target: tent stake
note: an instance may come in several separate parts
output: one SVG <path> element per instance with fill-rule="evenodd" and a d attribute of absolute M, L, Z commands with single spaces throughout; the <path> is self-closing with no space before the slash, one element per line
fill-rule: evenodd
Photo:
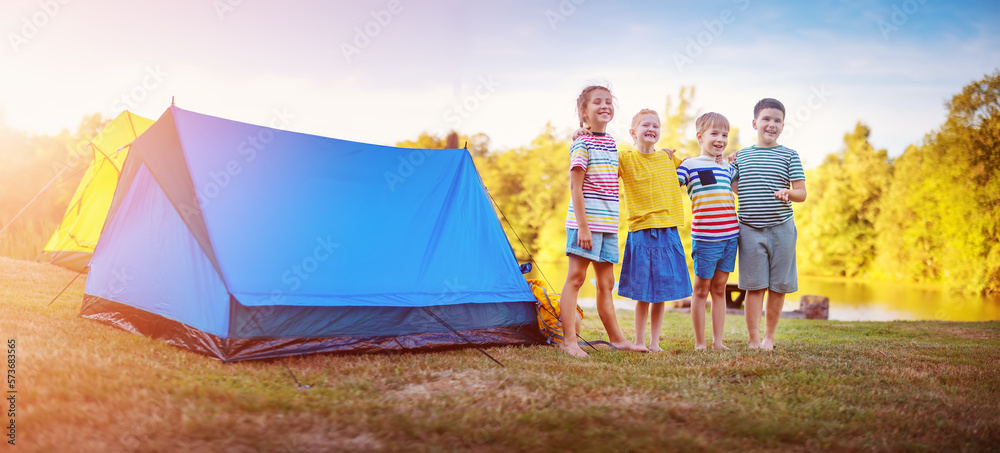
<path fill-rule="evenodd" d="M 447 328 L 449 329 L 461 339 L 474 347 L 481 353 L 502 367 L 506 367 L 500 361 L 493 357 L 483 349 L 467 338 L 451 326 L 445 321 L 436 315 L 427 308 L 425 307 L 420 307 L 428 314 Z"/>
<path fill-rule="evenodd" d="M 52 305 L 52 303 L 56 301 L 69 287 L 71 285 L 75 282 L 78 277 L 84 273 L 82 272 L 78 272 L 74 277 L 49 303 L 47 307 Z"/>
<path fill-rule="evenodd" d="M 284 360 L 284 357 L 278 357 L 279 362 L 282 364 L 288 373 L 296 383 L 298 389 L 303 390 L 311 388 L 311 386 L 302 384 L 294 373 Z M 264 334 L 264 329 L 256 319 L 256 313 L 251 317 L 251 321 L 256 324 L 259 330 L 262 335 Z"/>

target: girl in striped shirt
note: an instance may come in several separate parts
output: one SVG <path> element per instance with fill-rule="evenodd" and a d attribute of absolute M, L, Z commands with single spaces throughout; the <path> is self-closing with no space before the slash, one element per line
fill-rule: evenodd
<path fill-rule="evenodd" d="M 599 315 L 608 334 L 610 343 L 619 349 L 646 351 L 625 338 L 618 324 L 612 298 L 614 282 L 613 266 L 619 259 L 617 238 L 618 224 L 618 158 L 616 145 L 612 137 L 606 134 L 606 130 L 614 115 L 614 100 L 609 89 L 602 86 L 588 86 L 578 97 L 577 104 L 581 127 L 586 125 L 593 135 L 581 136 L 573 141 L 570 154 L 570 180 L 571 200 L 566 219 L 567 238 L 566 253 L 569 260 L 568 274 L 561 296 L 561 321 L 564 331 L 564 340 L 561 345 L 564 351 L 575 357 L 588 357 L 575 340 L 578 332 L 576 308 L 579 291 L 585 281 L 588 267 L 593 265 L 597 279 L 597 306 Z"/>

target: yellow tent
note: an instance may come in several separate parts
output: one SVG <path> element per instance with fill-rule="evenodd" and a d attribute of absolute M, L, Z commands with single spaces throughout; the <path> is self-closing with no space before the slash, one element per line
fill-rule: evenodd
<path fill-rule="evenodd" d="M 89 262 L 104 224 L 129 147 L 132 141 L 152 125 L 155 121 L 124 111 L 104 128 L 100 132 L 87 146 L 93 154 L 93 159 L 74 195 L 58 228 L 44 248 L 41 259 L 73 270 L 82 271 Z"/>

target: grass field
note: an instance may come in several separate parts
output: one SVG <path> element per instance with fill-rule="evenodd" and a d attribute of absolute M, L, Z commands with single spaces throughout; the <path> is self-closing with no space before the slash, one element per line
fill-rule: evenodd
<path fill-rule="evenodd" d="M 744 319 L 729 315 L 726 328 L 727 352 L 695 352 L 689 317 L 668 312 L 665 319 L 664 353 L 642 355 L 601 351 L 584 360 L 572 359 L 547 346 L 492 348 L 487 351 L 506 365 L 501 368 L 472 348 L 434 353 L 378 355 L 315 355 L 285 359 L 286 364 L 310 389 L 300 390 L 278 360 L 228 364 L 77 317 L 83 290 L 82 277 L 53 305 L 46 305 L 75 274 L 50 265 L 0 258 L 0 340 L 16 339 L 16 446 L 4 451 L 216 451 L 220 452 L 375 451 L 812 451 L 997 451 L 1000 447 L 1000 323 L 781 321 L 776 352 L 747 350 Z M 589 311 L 583 330 L 587 339 L 603 338 L 596 314 Z M 633 332 L 631 311 L 618 313 L 625 332 Z"/>

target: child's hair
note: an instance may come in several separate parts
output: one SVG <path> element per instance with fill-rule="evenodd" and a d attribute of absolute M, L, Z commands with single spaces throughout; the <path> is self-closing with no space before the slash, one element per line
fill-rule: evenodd
<path fill-rule="evenodd" d="M 730 124 L 726 117 L 716 112 L 709 112 L 698 117 L 695 124 L 697 132 L 702 132 L 713 126 L 719 126 L 727 130 L 730 130 Z"/>
<path fill-rule="evenodd" d="M 764 109 L 771 108 L 777 109 L 781 111 L 783 116 L 787 115 L 786 114 L 785 108 L 781 102 L 775 99 L 771 98 L 763 98 L 755 105 L 754 110 L 754 118 L 756 119 L 761 111 Z"/>
<path fill-rule="evenodd" d="M 590 93 L 598 89 L 605 90 L 611 93 L 610 87 L 599 85 L 592 85 L 583 89 L 577 100 L 577 111 L 580 121 L 580 127 L 585 127 L 584 113 L 586 109 L 586 106 L 589 101 Z"/>
<path fill-rule="evenodd" d="M 639 122 L 641 117 L 644 115 L 651 114 L 657 117 L 657 121 L 659 124 L 660 120 L 657 111 L 650 109 L 641 109 L 633 118 L 631 124 L 631 129 L 635 129 Z"/>

